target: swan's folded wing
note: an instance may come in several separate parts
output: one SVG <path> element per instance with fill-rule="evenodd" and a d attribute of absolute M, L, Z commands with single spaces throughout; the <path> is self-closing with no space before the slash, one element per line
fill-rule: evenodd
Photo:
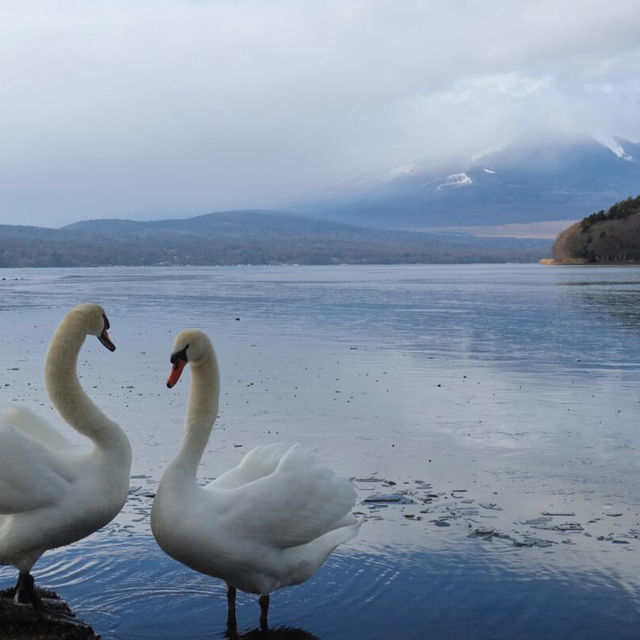
<path fill-rule="evenodd" d="M 26 407 L 15 405 L 0 405 L 0 424 L 5 424 L 13 426 L 28 435 L 38 440 L 47 446 L 56 449 L 67 450 L 72 447 L 68 440 L 64 437 L 44 419 Z"/>
<path fill-rule="evenodd" d="M 53 505 L 62 498 L 70 486 L 71 478 L 65 474 L 65 470 L 55 451 L 51 451 L 40 442 L 11 425 L 3 424 L 0 428 L 0 514 L 14 514 Z"/>
<path fill-rule="evenodd" d="M 276 443 L 267 445 L 261 445 L 248 452 L 237 466 L 227 471 L 207 485 L 208 488 L 235 488 L 273 473 L 283 457 L 291 449 L 291 444 Z"/>
<path fill-rule="evenodd" d="M 340 526 L 357 521 L 349 513 L 355 502 L 356 492 L 352 482 L 346 479 L 336 477 L 330 469 L 317 465 L 311 453 L 296 446 L 289 449 L 272 473 L 255 481 L 230 490 L 226 497 L 216 496 L 226 501 L 224 516 L 229 532 L 236 532 L 239 537 L 253 539 L 258 543 L 284 548 L 304 544 Z"/>

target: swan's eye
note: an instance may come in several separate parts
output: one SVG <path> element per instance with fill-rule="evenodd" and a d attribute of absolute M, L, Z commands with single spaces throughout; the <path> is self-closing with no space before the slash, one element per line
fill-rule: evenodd
<path fill-rule="evenodd" d="M 188 360 L 186 352 L 189 346 L 190 345 L 186 345 L 182 350 L 175 352 L 171 355 L 170 360 L 171 364 L 175 364 L 179 359 L 186 363 Z"/>
<path fill-rule="evenodd" d="M 107 330 L 110 328 L 110 324 L 108 319 L 104 313 L 102 315 L 104 322 L 104 326 L 103 330 Z"/>

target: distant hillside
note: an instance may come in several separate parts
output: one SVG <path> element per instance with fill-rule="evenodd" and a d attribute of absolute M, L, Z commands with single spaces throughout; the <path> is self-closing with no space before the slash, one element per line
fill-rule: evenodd
<path fill-rule="evenodd" d="M 379 231 L 287 213 L 250 210 L 213 213 L 192 218 L 145 222 L 126 220 L 92 220 L 75 223 L 59 229 L 13 226 L 0 226 L 0 267 L 42 267 L 120 265 L 184 265 L 285 264 L 356 264 L 490 262 L 533 262 L 548 253 L 550 241 L 459 237 L 419 233 Z"/>
<path fill-rule="evenodd" d="M 554 243 L 552 251 L 557 261 L 567 261 L 576 260 L 591 263 L 615 263 L 640 261 L 640 196 L 633 198 L 628 198 L 613 205 L 606 211 L 602 210 L 587 217 L 562 232 Z"/>
<path fill-rule="evenodd" d="M 137 221 L 114 219 L 107 219 L 83 221 L 71 224 L 62 229 L 93 234 L 97 233 L 113 236 L 132 234 L 137 237 L 146 236 L 162 236 L 179 234 L 194 234 L 209 236 L 255 233 L 276 233 L 281 234 L 354 232 L 358 230 L 353 226 L 336 222 L 306 217 L 286 212 L 262 210 L 236 210 L 211 213 L 189 218 L 154 221 Z"/>
<path fill-rule="evenodd" d="M 378 180 L 362 180 L 345 195 L 329 197 L 308 206 L 306 210 L 312 215 L 368 227 L 392 229 L 431 229 L 435 227 L 476 226 L 577 219 L 587 211 L 600 208 L 638 191 L 640 183 L 640 144 L 617 140 L 613 151 L 593 139 L 533 146 L 511 146 L 438 171 L 424 170 L 410 165 L 398 169 Z"/>

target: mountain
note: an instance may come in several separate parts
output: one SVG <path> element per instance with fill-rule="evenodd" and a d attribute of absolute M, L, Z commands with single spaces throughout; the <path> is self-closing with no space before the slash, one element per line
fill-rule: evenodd
<path fill-rule="evenodd" d="M 127 265 L 211 265 L 296 263 L 301 264 L 328 264 L 343 263 L 358 264 L 389 263 L 534 261 L 548 254 L 551 245 L 548 241 L 493 238 L 484 239 L 453 237 L 423 233 L 374 230 L 282 212 L 250 210 L 213 213 L 191 218 L 143 222 L 139 221 L 110 219 L 81 221 L 59 229 L 13 226 L 0 226 L 0 267 L 33 267 Z"/>
<path fill-rule="evenodd" d="M 477 262 L 534 261 L 549 254 L 553 237 L 568 223 L 640 191 L 640 144 L 613 140 L 607 146 L 590 139 L 563 143 L 541 143 L 535 146 L 514 145 L 437 171 L 406 167 L 393 171 L 383 179 L 362 181 L 341 195 L 330 195 L 301 207 L 301 215 L 285 211 L 240 210 L 215 212 L 195 217 L 152 221 L 106 219 L 79 221 L 60 229 L 0 225 L 0 266 L 54 266 L 184 264 L 262 264 L 285 263 L 316 264 L 353 263 Z"/>
<path fill-rule="evenodd" d="M 129 234 L 135 237 L 152 235 L 159 237 L 178 234 L 197 234 L 203 236 L 260 234 L 269 233 L 291 234 L 306 233 L 336 233 L 363 232 L 352 226 L 338 222 L 306 217 L 282 211 L 248 210 L 216 212 L 188 218 L 153 221 L 138 221 L 115 219 L 102 219 L 77 222 L 62 228 L 67 231 L 115 236 Z"/>
<path fill-rule="evenodd" d="M 554 244 L 553 251 L 557 263 L 570 262 L 605 263 L 640 262 L 640 196 L 615 203 L 606 211 L 602 210 L 590 215 L 561 233 Z"/>
<path fill-rule="evenodd" d="M 392 176 L 377 182 L 369 181 L 351 191 L 348 197 L 329 198 L 306 205 L 305 212 L 328 219 L 383 229 L 425 229 L 495 225 L 576 219 L 628 196 L 640 192 L 640 145 L 625 141 L 613 141 L 608 147 L 592 139 L 570 142 L 508 147 L 438 171 L 424 171 L 411 167 L 392 172 Z"/>

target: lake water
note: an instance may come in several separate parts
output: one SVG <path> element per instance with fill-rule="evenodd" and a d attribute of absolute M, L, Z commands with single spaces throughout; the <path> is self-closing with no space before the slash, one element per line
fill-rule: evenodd
<path fill-rule="evenodd" d="M 104 638 L 226 638 L 226 600 L 221 582 L 195 573 L 163 555 L 149 534 L 148 514 L 155 485 L 180 443 L 189 375 L 170 391 L 165 386 L 173 337 L 186 326 L 206 329 L 217 348 L 222 378 L 220 417 L 202 464 L 201 479 L 215 477 L 260 442 L 290 441 L 318 447 L 318 457 L 342 475 L 355 477 L 360 494 L 356 510 L 365 520 L 358 538 L 341 547 L 308 583 L 273 593 L 270 616 L 273 638 L 637 638 L 640 627 L 640 466 L 638 451 L 640 367 L 640 268 L 543 267 L 536 265 L 165 268 L 0 270 L 0 323 L 4 331 L 2 401 L 25 403 L 60 425 L 42 387 L 42 362 L 50 336 L 67 308 L 81 301 L 99 301 L 108 313 L 117 350 L 113 355 L 89 338 L 80 357 L 81 382 L 100 407 L 128 431 L 134 451 L 130 501 L 114 523 L 80 543 L 46 554 L 35 567 L 36 582 L 59 592 Z M 254 596 L 239 597 L 239 638 L 254 636 L 260 610 Z M 371 495 L 404 493 L 403 503 L 365 503 Z M 14 581 L 14 569 L 0 568 L 0 587 Z"/>

